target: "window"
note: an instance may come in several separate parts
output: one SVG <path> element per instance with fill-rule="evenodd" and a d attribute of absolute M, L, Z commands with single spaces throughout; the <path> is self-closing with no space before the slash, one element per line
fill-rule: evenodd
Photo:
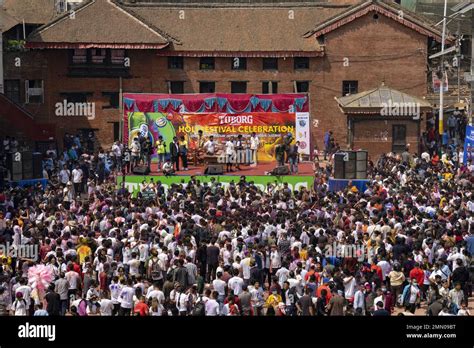
<path fill-rule="evenodd" d="M 184 81 L 168 81 L 169 89 L 169 93 L 172 94 L 183 94 L 184 92 Z"/>
<path fill-rule="evenodd" d="M 74 51 L 72 60 L 73 64 L 86 64 L 87 62 L 87 49 L 75 49 Z"/>
<path fill-rule="evenodd" d="M 231 93 L 247 93 L 247 82 L 245 81 L 232 81 L 231 84 Z"/>
<path fill-rule="evenodd" d="M 91 49 L 91 62 L 94 64 L 104 64 L 106 57 L 106 49 Z"/>
<path fill-rule="evenodd" d="M 358 81 L 343 81 L 342 88 L 342 95 L 344 96 L 358 93 Z"/>
<path fill-rule="evenodd" d="M 182 57 L 168 57 L 168 69 L 183 69 L 184 65 L 184 58 Z"/>
<path fill-rule="evenodd" d="M 215 91 L 215 82 L 200 82 L 200 93 L 214 93 Z"/>
<path fill-rule="evenodd" d="M 309 92 L 309 81 L 295 81 L 295 93 L 305 93 Z"/>
<path fill-rule="evenodd" d="M 105 65 L 109 64 L 116 65 L 120 65 L 124 66 L 126 54 L 125 50 L 121 49 L 74 49 L 72 55 L 72 65 L 84 65 L 90 63 L 96 65 Z"/>
<path fill-rule="evenodd" d="M 120 138 L 120 122 L 110 122 L 112 125 L 113 129 L 113 133 L 114 141 L 118 141 Z"/>
<path fill-rule="evenodd" d="M 69 103 L 86 103 L 87 101 L 88 96 L 92 96 L 92 92 L 66 92 L 64 93 L 60 93 L 60 96 Z"/>
<path fill-rule="evenodd" d="M 109 104 L 107 105 L 103 105 L 102 109 L 118 109 L 119 107 L 119 102 L 120 96 L 118 92 L 103 92 L 102 95 L 103 96 L 109 99 Z"/>
<path fill-rule="evenodd" d="M 231 69 L 234 70 L 246 70 L 247 68 L 247 62 L 246 58 L 242 57 L 234 57 L 233 59 L 232 57 L 232 62 Z"/>
<path fill-rule="evenodd" d="M 44 102 L 44 84 L 43 80 L 26 80 L 25 83 L 25 95 L 26 103 L 29 104 L 39 104 Z"/>
<path fill-rule="evenodd" d="M 123 65 L 125 61 L 125 50 L 121 49 L 113 49 L 109 52 L 111 52 L 111 64 L 118 65 Z"/>
<path fill-rule="evenodd" d="M 406 146 L 406 125 L 393 125 L 392 132 L 392 151 L 396 153 L 400 153 L 404 151 Z"/>
<path fill-rule="evenodd" d="M 276 58 L 263 58 L 263 70 L 278 70 L 278 59 Z"/>
<path fill-rule="evenodd" d="M 307 57 L 295 57 L 294 60 L 294 69 L 296 70 L 300 70 L 309 69 L 309 58 Z"/>
<path fill-rule="evenodd" d="M 214 57 L 204 57 L 200 59 L 200 69 L 203 70 L 213 70 L 215 67 L 215 61 Z"/>
<path fill-rule="evenodd" d="M 55 7 L 56 11 L 58 14 L 66 12 L 74 9 L 78 7 L 83 1 L 84 0 L 55 0 Z"/>
<path fill-rule="evenodd" d="M 4 91 L 5 89 L 5 96 L 11 100 L 12 101 L 19 104 L 20 102 L 20 80 L 5 80 Z"/>
<path fill-rule="evenodd" d="M 324 34 L 321 35 L 317 37 L 317 41 L 319 45 L 325 45 L 326 43 L 326 39 Z"/>
<path fill-rule="evenodd" d="M 262 93 L 265 94 L 271 94 L 278 93 L 278 82 L 272 81 L 266 81 L 262 82 Z"/>

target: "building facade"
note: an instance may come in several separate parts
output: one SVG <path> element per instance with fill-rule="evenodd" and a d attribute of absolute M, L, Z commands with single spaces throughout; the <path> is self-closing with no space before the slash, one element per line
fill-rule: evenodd
<path fill-rule="evenodd" d="M 4 53 L 5 95 L 26 109 L 39 123 L 53 125 L 59 145 L 64 134 L 84 130 L 94 130 L 102 146 L 106 147 L 120 137 L 120 92 L 149 93 L 206 93 L 211 92 L 234 93 L 309 93 L 313 141 L 322 150 L 323 134 L 332 129 L 340 146 L 344 147 L 349 143 L 348 122 L 334 98 L 376 88 L 383 81 L 392 88 L 420 98 L 427 94 L 427 64 L 428 46 L 440 42 L 441 34 L 433 24 L 391 2 L 370 0 L 354 4 L 340 3 L 281 2 L 277 4 L 262 2 L 256 4 L 196 3 L 170 5 L 157 2 L 89 0 L 64 13 L 56 13 L 50 20 L 29 18 L 33 30 L 26 38 L 26 49 L 12 49 Z M 81 115 L 67 116 L 56 111 L 63 102 L 94 103 L 94 116 Z M 14 2 L 7 3 L 6 12 L 13 17 L 19 12 Z M 18 34 L 18 26 L 12 26 L 3 36 Z M 39 0 L 46 6 L 54 6 L 54 1 Z M 34 30 L 39 20 L 45 24 Z"/>

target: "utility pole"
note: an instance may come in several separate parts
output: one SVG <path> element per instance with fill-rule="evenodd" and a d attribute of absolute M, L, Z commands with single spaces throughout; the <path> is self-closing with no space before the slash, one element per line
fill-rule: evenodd
<path fill-rule="evenodd" d="M 470 72 L 471 76 L 474 75 L 474 13 L 471 12 L 471 61 Z M 469 109 L 469 125 L 472 125 L 472 116 L 474 97 L 474 82 L 471 78 L 470 87 L 471 85 L 471 95 Z"/>
<path fill-rule="evenodd" d="M 2 28 L 0 25 L 0 93 L 3 94 L 4 92 L 4 80 L 3 61 L 3 35 Z"/>
<path fill-rule="evenodd" d="M 445 0 L 444 3 L 443 27 L 442 30 L 441 55 L 442 53 L 441 60 L 441 68 L 440 91 L 440 101 L 439 120 L 439 124 L 438 126 L 439 130 L 439 134 L 442 135 L 444 131 L 444 124 L 443 120 L 444 108 L 444 102 L 443 95 L 445 71 L 444 66 L 444 52 L 445 42 L 446 26 L 447 4 L 447 0 Z"/>

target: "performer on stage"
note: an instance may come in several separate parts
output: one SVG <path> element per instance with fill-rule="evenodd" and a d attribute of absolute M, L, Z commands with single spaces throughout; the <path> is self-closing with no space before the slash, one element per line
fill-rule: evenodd
<path fill-rule="evenodd" d="M 195 149 L 194 150 L 194 165 L 197 166 L 199 162 L 202 162 L 205 151 L 204 149 L 205 139 L 203 135 L 203 131 L 202 130 L 198 130 L 198 135 Z"/>
<path fill-rule="evenodd" d="M 165 161 L 166 153 L 166 144 L 164 141 L 162 136 L 159 136 L 158 140 L 156 142 L 156 147 L 155 145 L 157 155 L 158 157 L 158 171 L 160 171 L 162 166 Z"/>
<path fill-rule="evenodd" d="M 236 157 L 236 169 L 241 171 L 240 164 L 243 163 L 244 150 L 244 146 L 242 136 L 243 135 L 239 134 L 235 143 Z"/>
<path fill-rule="evenodd" d="M 226 171 L 228 172 L 232 172 L 232 163 L 235 157 L 235 153 L 234 138 L 232 137 L 233 138 L 229 138 L 225 144 L 226 162 Z"/>
<path fill-rule="evenodd" d="M 216 144 L 214 140 L 214 138 L 212 135 L 208 138 L 210 139 L 204 143 L 202 148 L 207 155 L 214 155 L 216 151 Z"/>
<path fill-rule="evenodd" d="M 250 145 L 251 159 L 251 163 L 255 166 L 257 163 L 257 154 L 260 141 L 255 132 L 254 131 L 251 135 L 250 140 Z"/>
<path fill-rule="evenodd" d="M 170 145 L 170 149 L 171 161 L 175 166 L 175 170 L 178 171 L 179 171 L 179 147 L 178 138 L 174 136 L 172 144 L 171 142 Z"/>

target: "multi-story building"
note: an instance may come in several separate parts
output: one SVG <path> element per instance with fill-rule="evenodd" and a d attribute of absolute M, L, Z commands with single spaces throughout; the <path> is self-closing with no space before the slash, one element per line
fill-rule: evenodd
<path fill-rule="evenodd" d="M 422 99 L 427 94 L 427 51 L 441 41 L 441 32 L 433 23 L 389 1 L 370 0 L 357 2 L 266 1 L 220 1 L 172 2 L 129 0 L 87 0 L 68 8 L 52 0 L 26 0 L 19 2 L 6 0 L 4 4 L 7 15 L 18 22 L 3 34 L 5 40 L 22 40 L 24 19 L 25 25 L 26 49 L 13 47 L 4 54 L 5 96 L 27 109 L 36 122 L 54 126 L 56 138 L 60 141 L 65 132 L 75 132 L 81 129 L 95 131 L 103 146 L 107 146 L 120 135 L 120 92 L 163 93 L 283 93 L 304 92 L 309 94 L 314 140 L 321 149 L 324 132 L 332 129 L 340 146 L 346 146 L 348 131 L 346 118 L 334 98 L 376 88 L 382 84 Z M 94 102 L 95 118 L 57 116 L 56 105 L 65 100 L 75 102 Z M 386 143 L 388 149 L 392 140 L 389 131 Z M 30 10 L 26 4 L 36 7 Z"/>

